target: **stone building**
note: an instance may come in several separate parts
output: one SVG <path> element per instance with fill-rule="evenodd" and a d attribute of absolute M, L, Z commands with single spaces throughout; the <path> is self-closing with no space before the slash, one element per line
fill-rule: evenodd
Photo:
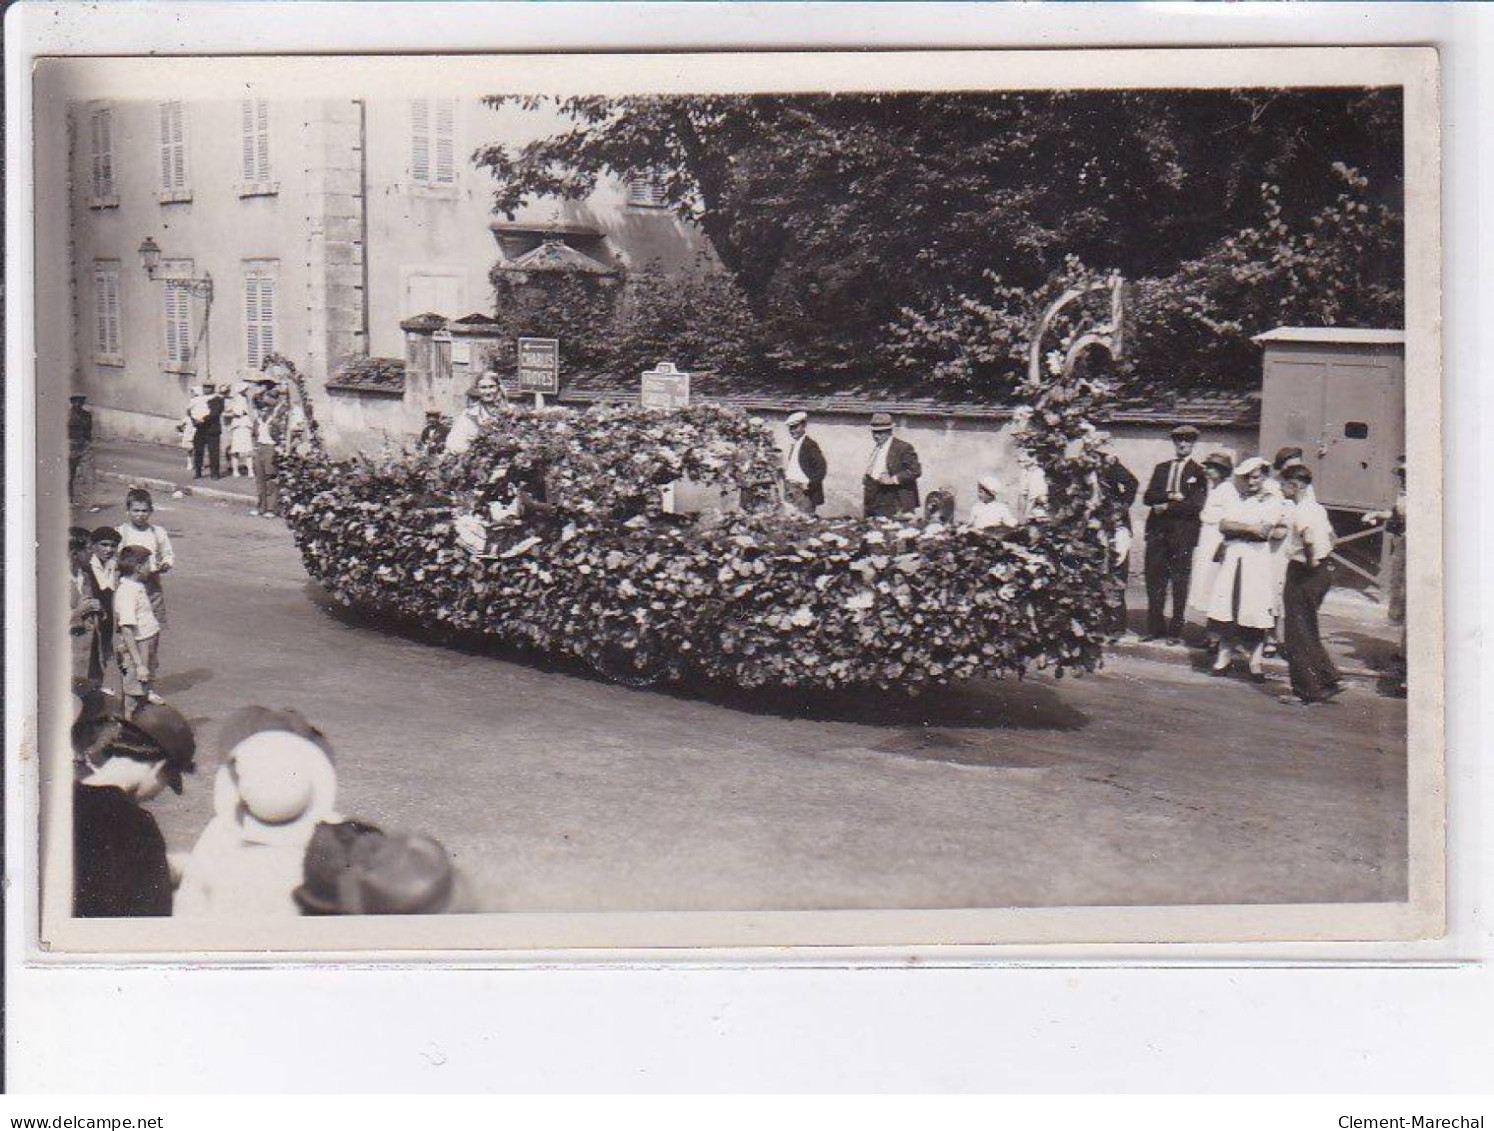
<path fill-rule="evenodd" d="M 544 203 L 510 220 L 491 215 L 491 178 L 471 160 L 478 147 L 499 140 L 519 142 L 554 125 L 543 116 L 488 108 L 473 98 L 363 98 L 72 102 L 68 108 L 70 189 L 69 222 L 73 301 L 72 384 L 91 398 L 103 434 L 172 441 L 191 385 L 210 379 L 219 384 L 255 373 L 267 353 L 283 353 L 305 373 L 337 441 L 362 442 L 360 409 L 334 406 L 341 372 L 356 386 L 359 372 L 379 371 L 387 382 L 406 354 L 402 321 L 429 313 L 454 321 L 493 313 L 492 268 L 535 254 L 548 240 L 612 268 L 657 260 L 667 267 L 687 262 L 705 247 L 700 236 L 661 206 L 646 180 L 603 184 L 585 201 Z M 147 272 L 140 250 L 147 241 L 160 255 L 154 273 Z"/>

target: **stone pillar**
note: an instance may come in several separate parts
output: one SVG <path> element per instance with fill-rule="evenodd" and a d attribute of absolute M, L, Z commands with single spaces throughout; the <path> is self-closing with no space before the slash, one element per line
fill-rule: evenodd
<path fill-rule="evenodd" d="M 407 419 L 421 419 L 427 407 L 435 407 L 448 414 L 452 412 L 451 340 L 445 319 L 436 314 L 421 314 L 402 321 L 400 325 L 405 334 L 405 381 L 404 402 Z"/>

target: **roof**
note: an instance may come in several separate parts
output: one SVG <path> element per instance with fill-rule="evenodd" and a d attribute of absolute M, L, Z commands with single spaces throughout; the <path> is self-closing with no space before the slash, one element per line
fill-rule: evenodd
<path fill-rule="evenodd" d="M 403 397 L 405 387 L 405 361 L 399 358 L 377 357 L 356 357 L 346 360 L 326 383 L 326 389 L 330 392 L 345 392 L 381 396 Z"/>
<path fill-rule="evenodd" d="M 1275 328 L 1251 338 L 1257 343 L 1284 342 L 1322 344 L 1361 344 L 1396 345 L 1405 343 L 1405 332 L 1401 329 L 1375 329 L 1340 327 L 1316 327 L 1284 326 Z"/>
<path fill-rule="evenodd" d="M 498 234 L 527 235 L 531 234 L 600 238 L 604 233 L 597 227 L 589 224 L 542 219 L 533 219 L 528 221 L 495 219 L 489 222 L 490 230 Z"/>
<path fill-rule="evenodd" d="M 399 323 L 402 330 L 411 331 L 430 331 L 443 329 L 447 324 L 447 319 L 442 315 L 432 312 L 426 312 L 408 317 Z"/>
<path fill-rule="evenodd" d="M 538 246 L 507 263 L 499 265 L 499 270 L 510 272 L 567 272 L 605 276 L 616 275 L 616 269 L 558 240 L 546 239 Z"/>

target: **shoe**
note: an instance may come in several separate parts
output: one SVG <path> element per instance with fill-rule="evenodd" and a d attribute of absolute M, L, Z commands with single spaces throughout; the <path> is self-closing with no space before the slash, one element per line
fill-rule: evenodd
<path fill-rule="evenodd" d="M 1264 672 L 1258 670 L 1252 669 L 1248 672 L 1250 681 L 1257 684 L 1263 684 L 1268 681 Z"/>
<path fill-rule="evenodd" d="M 1146 643 L 1156 642 L 1163 639 L 1161 634 L 1148 633 L 1140 637 L 1141 642 Z"/>
<path fill-rule="evenodd" d="M 1184 642 L 1182 636 L 1169 636 L 1166 640 L 1166 645 L 1174 647 L 1180 647 L 1184 646 Z"/>
<path fill-rule="evenodd" d="M 160 695 L 153 691 L 149 691 L 146 697 L 147 702 L 158 705 L 164 705 L 166 701 Z"/>
<path fill-rule="evenodd" d="M 247 512 L 251 516 L 257 516 L 261 513 L 257 508 L 252 508 Z"/>
<path fill-rule="evenodd" d="M 1284 694 L 1276 697 L 1278 702 L 1287 705 L 1302 707 L 1317 707 L 1323 705 L 1323 700 L 1311 700 L 1303 699 L 1293 694 Z"/>

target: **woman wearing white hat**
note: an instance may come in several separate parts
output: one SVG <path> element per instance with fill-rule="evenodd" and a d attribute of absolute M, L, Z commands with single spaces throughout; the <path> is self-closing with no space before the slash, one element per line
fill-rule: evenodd
<path fill-rule="evenodd" d="M 254 447 L 254 408 L 247 394 L 248 383 L 238 379 L 231 386 L 224 404 L 223 419 L 229 436 L 228 453 L 230 476 L 246 477 L 250 476 Z"/>
<path fill-rule="evenodd" d="M 1234 478 L 1239 497 L 1228 501 L 1221 511 L 1220 526 L 1223 551 L 1208 610 L 1209 629 L 1221 642 L 1211 674 L 1222 676 L 1228 673 L 1236 649 L 1248 652 L 1250 676 L 1259 683 L 1265 679 L 1262 667 L 1264 632 L 1274 624 L 1275 573 L 1272 545 L 1287 535 L 1282 499 L 1262 491 L 1267 464 L 1259 458 L 1250 458 L 1235 468 Z"/>
<path fill-rule="evenodd" d="M 1208 496 L 1200 516 L 1200 532 L 1192 559 L 1189 592 L 1189 606 L 1206 617 L 1212 601 L 1214 582 L 1219 566 L 1218 558 L 1223 539 L 1219 525 L 1229 501 L 1240 498 L 1233 476 L 1234 456 L 1230 451 L 1217 451 L 1210 454 L 1202 463 L 1210 484 Z M 1217 639 L 1210 638 L 1210 648 L 1217 647 Z"/>
<path fill-rule="evenodd" d="M 1008 507 L 1000 501 L 1001 483 L 994 475 L 981 476 L 977 482 L 978 501 L 971 511 L 970 523 L 973 529 L 980 530 L 995 528 L 1010 528 L 1017 525 L 1016 518 Z"/>

